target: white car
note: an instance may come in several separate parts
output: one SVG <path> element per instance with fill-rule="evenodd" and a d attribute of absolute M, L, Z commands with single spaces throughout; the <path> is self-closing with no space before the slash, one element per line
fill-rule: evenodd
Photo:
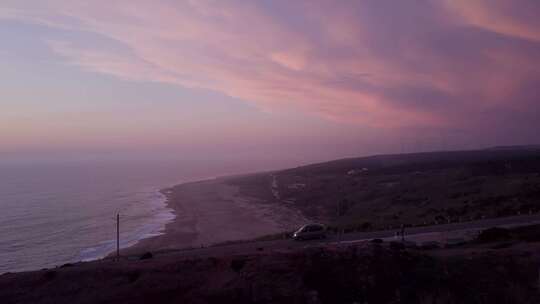
<path fill-rule="evenodd" d="M 320 224 L 308 224 L 303 226 L 293 234 L 293 239 L 296 240 L 300 240 L 321 239 L 326 238 L 326 228 L 324 225 Z"/>

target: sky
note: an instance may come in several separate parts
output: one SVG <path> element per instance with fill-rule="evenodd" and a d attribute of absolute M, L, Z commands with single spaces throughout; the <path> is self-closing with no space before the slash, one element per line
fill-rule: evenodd
<path fill-rule="evenodd" d="M 281 160 L 292 162 L 306 162 L 372 154 L 481 148 L 498 145 L 539 144 L 540 137 L 540 0 L 402 0 L 326 1 L 144 0 L 2 0 L 0 4 L 0 158 L 135 157 L 197 159 Z"/>

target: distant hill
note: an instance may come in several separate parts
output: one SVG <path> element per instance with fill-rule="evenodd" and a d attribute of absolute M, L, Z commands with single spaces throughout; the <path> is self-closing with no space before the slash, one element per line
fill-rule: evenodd
<path fill-rule="evenodd" d="M 540 146 L 509 146 L 507 147 L 495 147 L 483 150 L 457 151 L 424 152 L 420 153 L 378 155 L 366 157 L 352 158 L 341 159 L 327 162 L 308 165 L 282 171 L 285 173 L 298 173 L 302 174 L 311 173 L 321 174 L 353 169 L 364 168 L 375 170 L 387 169 L 400 170 L 433 168 L 440 166 L 445 167 L 451 167 L 457 165 L 462 165 L 470 163 L 507 160 L 525 158 L 538 156 L 540 151 Z"/>
<path fill-rule="evenodd" d="M 512 146 L 497 146 L 488 148 L 485 150 L 540 150 L 540 145 L 516 145 Z"/>
<path fill-rule="evenodd" d="M 540 151 L 539 146 L 514 146 L 468 151 L 450 151 L 384 155 L 343 159 L 293 168 L 272 173 L 265 173 L 230 181 L 240 186 L 244 194 L 272 203 L 283 203 L 300 210 L 305 215 L 315 220 L 356 229 L 369 229 L 394 227 L 402 224 L 420 225 L 454 221 L 474 220 L 479 218 L 503 216 L 540 211 Z"/>

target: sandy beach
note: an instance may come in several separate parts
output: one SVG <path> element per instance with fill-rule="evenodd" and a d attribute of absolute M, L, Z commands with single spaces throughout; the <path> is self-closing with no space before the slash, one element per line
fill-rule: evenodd
<path fill-rule="evenodd" d="M 161 190 L 167 196 L 167 204 L 174 211 L 175 219 L 166 225 L 164 234 L 142 240 L 132 246 L 122 250 L 123 255 L 138 254 L 148 251 L 155 251 L 172 250 L 205 246 L 230 241 L 251 239 L 265 235 L 288 231 L 308 221 L 298 211 L 276 202 L 267 202 L 241 195 L 239 187 L 228 182 L 231 176 L 207 180 L 187 183 Z"/>

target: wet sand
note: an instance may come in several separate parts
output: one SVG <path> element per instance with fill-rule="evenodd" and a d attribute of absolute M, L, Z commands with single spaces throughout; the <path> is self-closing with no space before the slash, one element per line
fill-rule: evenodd
<path fill-rule="evenodd" d="M 291 209 L 283 204 L 265 202 L 252 198 L 239 195 L 239 187 L 228 183 L 227 177 L 183 184 L 162 191 L 167 197 L 167 205 L 174 210 L 176 218 L 166 226 L 164 234 L 139 241 L 133 246 L 122 250 L 123 255 L 138 254 L 148 251 L 160 251 L 199 247 L 229 241 L 253 239 L 257 237 L 291 230 L 307 221 L 298 211 Z"/>

